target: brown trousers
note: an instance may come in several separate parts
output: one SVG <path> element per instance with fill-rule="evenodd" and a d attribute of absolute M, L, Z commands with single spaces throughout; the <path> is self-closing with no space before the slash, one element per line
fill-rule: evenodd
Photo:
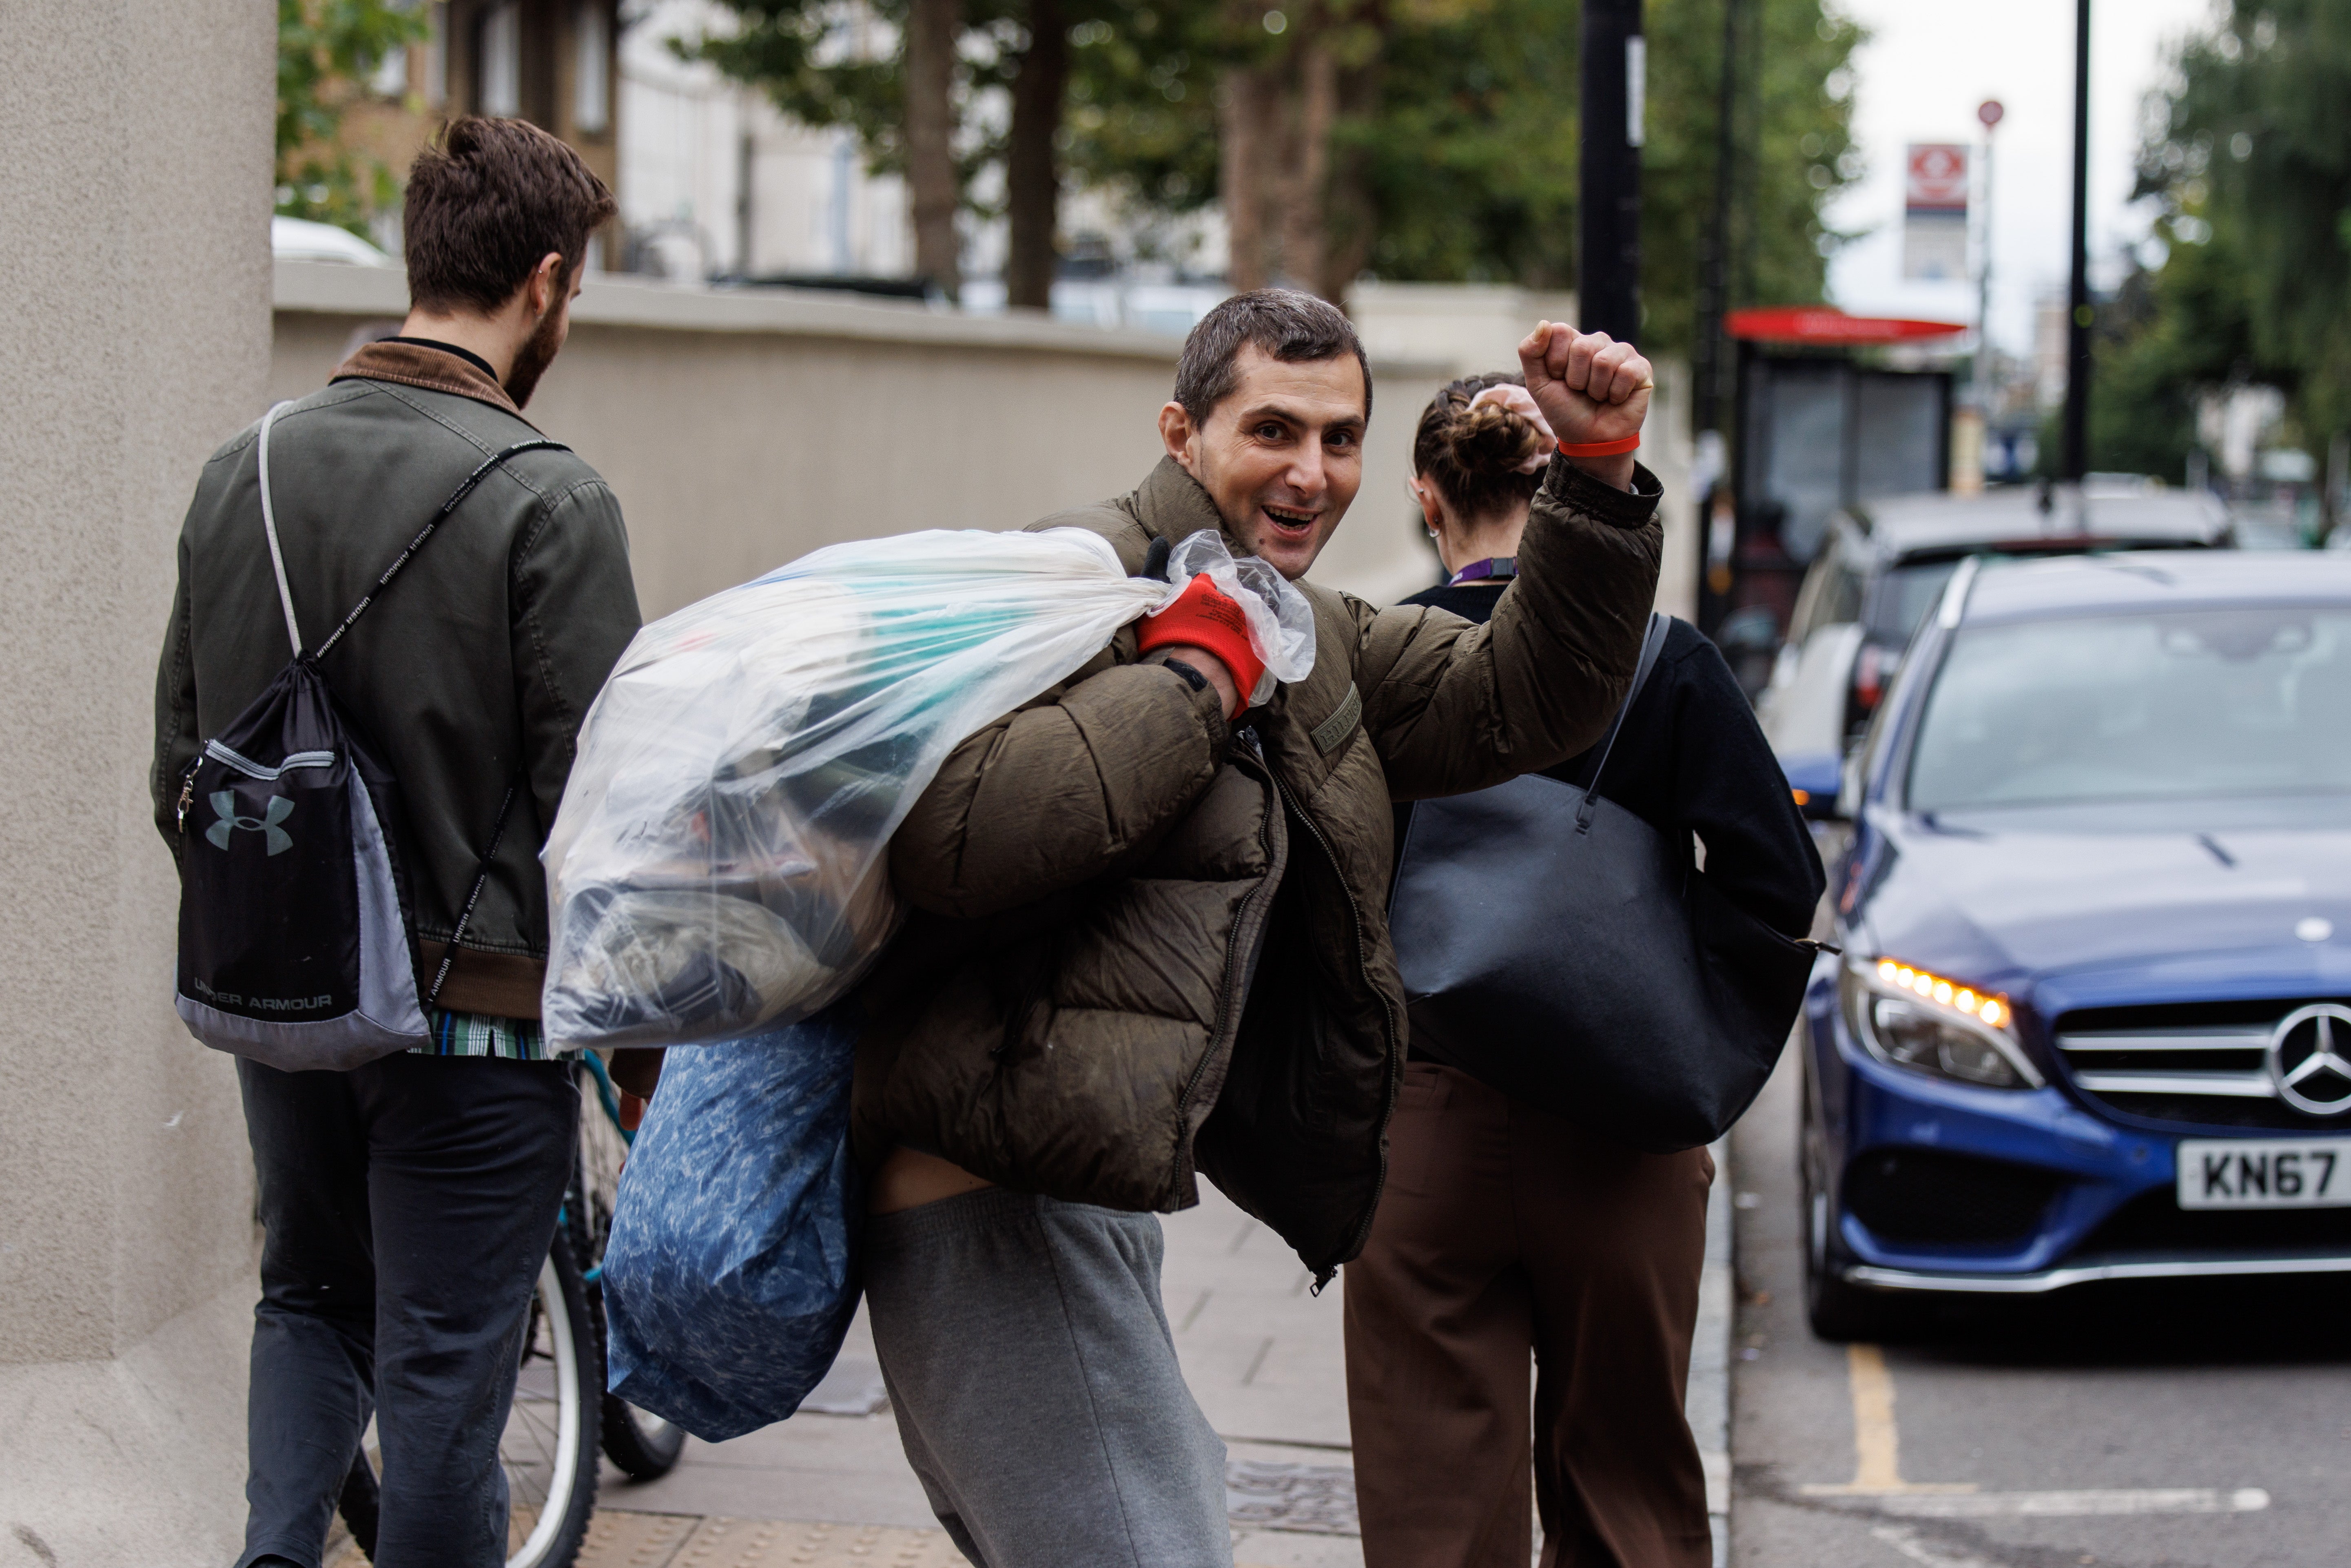
<path fill-rule="evenodd" d="M 1712 1557 L 1702 1468 L 1683 1407 L 1704 1251 L 1706 1199 L 1714 1167 L 1705 1149 L 1653 1156 L 1608 1143 L 1447 1067 L 1410 1062 L 1392 1128 L 1389 1179 L 1363 1256 L 1345 1268 L 1344 1325 L 1353 1459 L 1366 1568 L 1526 1568 L 1531 1557 L 1530 1474 L 1544 1532 L 1541 1568 L 1708 1568 Z M 1535 1367 L 1530 1450 L 1530 1352 Z"/>

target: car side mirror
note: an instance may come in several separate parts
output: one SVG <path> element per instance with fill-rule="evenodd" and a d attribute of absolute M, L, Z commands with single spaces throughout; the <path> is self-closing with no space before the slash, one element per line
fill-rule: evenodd
<path fill-rule="evenodd" d="M 1835 820 L 1839 815 L 1843 759 L 1834 752 L 1803 752 L 1785 755 L 1779 758 L 1793 799 L 1802 815 L 1811 820 Z"/>

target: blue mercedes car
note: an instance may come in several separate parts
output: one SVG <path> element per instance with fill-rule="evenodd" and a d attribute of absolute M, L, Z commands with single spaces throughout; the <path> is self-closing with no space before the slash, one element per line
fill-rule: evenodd
<path fill-rule="evenodd" d="M 1802 1168 L 1810 1319 L 1825 1338 L 1869 1337 L 1933 1296 L 2045 1293 L 2092 1281 L 2351 1272 L 2351 560 L 2322 554 L 2180 551 L 1962 564 L 1922 626 L 1844 779 L 1838 803 L 1854 831 L 1830 878 L 1838 946 L 1814 968 L 1803 1009 Z"/>

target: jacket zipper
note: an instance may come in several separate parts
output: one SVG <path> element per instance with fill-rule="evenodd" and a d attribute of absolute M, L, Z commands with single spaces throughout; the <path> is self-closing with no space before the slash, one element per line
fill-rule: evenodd
<path fill-rule="evenodd" d="M 1270 762 L 1267 768 L 1284 804 L 1295 807 L 1295 814 L 1322 850 L 1348 904 L 1359 978 L 1369 988 L 1368 962 L 1365 956 L 1360 906 L 1346 881 L 1343 868 L 1319 825 L 1296 801 Z M 1372 988 L 1382 1006 L 1388 1062 L 1387 1093 L 1379 1132 L 1384 1137 L 1399 1093 L 1402 1061 L 1396 1036 L 1394 1013 L 1385 995 Z M 1347 1249 L 1351 1256 L 1361 1254 L 1384 1188 L 1388 1164 L 1384 1151 L 1380 1157 L 1371 1204 L 1366 1207 Z M 1336 1265 L 1318 1270 L 1311 1291 L 1316 1297 L 1337 1272 Z"/>
<path fill-rule="evenodd" d="M 186 819 L 192 806 L 196 773 L 204 758 L 202 753 L 187 766 L 176 807 L 176 823 L 178 831 L 184 837 L 186 828 Z"/>
<path fill-rule="evenodd" d="M 1200 1081 L 1215 1054 L 1215 1044 L 1224 1039 L 1236 999 L 1244 938 L 1259 902 L 1279 880 L 1278 873 L 1262 878 L 1237 912 L 1231 936 L 1228 939 L 1223 987 L 1209 1050 L 1204 1051 L 1189 1075 L 1178 1100 L 1179 1115 L 1187 1112 Z M 1270 862 L 1272 855 L 1270 816 L 1260 830 L 1260 844 Z M 1265 765 L 1266 777 L 1272 779 L 1270 765 Z M 1277 805 L 1279 801 L 1279 783 L 1276 779 Z"/>

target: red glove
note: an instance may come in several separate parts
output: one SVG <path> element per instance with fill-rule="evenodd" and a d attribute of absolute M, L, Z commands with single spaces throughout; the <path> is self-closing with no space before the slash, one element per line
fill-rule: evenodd
<path fill-rule="evenodd" d="M 1197 574 L 1171 605 L 1138 622 L 1138 649 L 1145 653 L 1165 645 L 1190 645 L 1206 650 L 1224 663 L 1237 685 L 1241 709 L 1246 709 L 1266 666 L 1250 644 L 1247 621 L 1240 606 L 1216 586 L 1207 574 Z"/>

